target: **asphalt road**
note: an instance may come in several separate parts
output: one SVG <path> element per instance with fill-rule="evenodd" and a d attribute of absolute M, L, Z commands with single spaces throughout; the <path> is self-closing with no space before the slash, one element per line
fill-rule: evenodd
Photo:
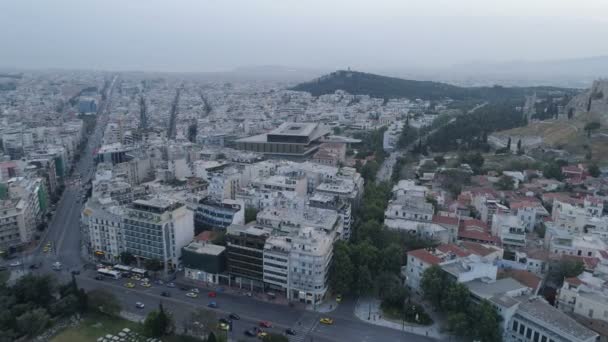
<path fill-rule="evenodd" d="M 23 268 L 33 264 L 40 265 L 42 271 L 50 271 L 53 263 L 57 261 L 61 262 L 65 270 L 82 269 L 83 261 L 81 257 L 80 222 L 83 201 L 84 187 L 91 179 L 95 171 L 93 153 L 101 144 L 104 129 L 108 121 L 107 113 L 110 107 L 109 102 L 117 78 L 115 76 L 109 89 L 108 100 L 101 103 L 97 116 L 97 122 L 94 132 L 88 137 L 87 144 L 79 159 L 74 166 L 74 171 L 67 179 L 64 192 L 56 205 L 56 210 L 46 230 L 40 240 L 40 244 L 34 249 L 23 254 L 20 258 L 23 264 Z M 52 247 L 49 253 L 44 253 L 44 248 L 49 243 Z"/>
<path fill-rule="evenodd" d="M 150 311 L 156 309 L 160 303 L 174 315 L 178 329 L 183 327 L 184 322 L 189 321 L 192 313 L 198 309 L 212 310 L 217 314 L 217 318 L 227 317 L 229 313 L 237 313 L 242 319 L 234 322 L 233 329 L 229 334 L 236 339 L 248 339 L 244 331 L 256 325 L 263 319 L 272 323 L 273 328 L 264 330 L 280 333 L 284 333 L 285 329 L 292 328 L 297 332 L 297 336 L 290 336 L 290 341 L 296 342 L 309 341 L 325 342 L 352 341 L 370 342 L 381 341 L 432 341 L 432 339 L 393 329 L 369 324 L 356 318 L 353 313 L 355 302 L 347 299 L 333 312 L 329 314 L 325 314 L 293 308 L 283 305 L 268 303 L 244 296 L 222 293 L 217 293 L 217 297 L 213 298 L 208 297 L 209 290 L 200 289 L 199 298 L 190 298 L 185 296 L 186 291 L 155 284 L 148 288 L 143 287 L 137 282 L 126 279 L 115 280 L 111 279 L 95 280 L 92 273 L 82 273 L 77 279 L 79 286 L 89 290 L 100 288 L 113 293 L 121 302 L 125 311 L 143 317 Z M 334 319 L 334 325 L 324 325 L 319 322 L 320 317 L 328 316 Z M 215 301 L 218 305 L 217 310 L 206 307 L 210 301 Z M 144 303 L 145 309 L 139 309 L 134 306 L 136 302 Z M 131 289 L 123 285 L 128 282 L 132 282 L 137 285 Z M 161 297 L 163 291 L 171 292 L 171 297 Z"/>

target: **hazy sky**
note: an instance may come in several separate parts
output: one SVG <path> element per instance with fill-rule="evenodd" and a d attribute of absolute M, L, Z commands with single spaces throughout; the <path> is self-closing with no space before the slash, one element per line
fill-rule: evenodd
<path fill-rule="evenodd" d="M 0 66 L 9 67 L 44 68 L 48 67 L 125 70 L 204 71 L 225 70 L 240 66 L 269 65 L 333 68 L 402 68 L 412 66 L 437 66 L 477 61 L 536 60 L 608 55 L 608 0 L 291 0 L 0 0 Z"/>

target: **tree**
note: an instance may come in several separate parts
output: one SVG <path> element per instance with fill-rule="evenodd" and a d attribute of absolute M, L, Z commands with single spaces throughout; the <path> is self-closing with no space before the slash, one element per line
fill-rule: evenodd
<path fill-rule="evenodd" d="M 383 272 L 376 276 L 375 279 L 376 287 L 378 295 L 383 301 L 388 298 L 396 299 L 393 296 L 400 293 L 400 289 L 404 289 L 397 274 L 389 272 Z"/>
<path fill-rule="evenodd" d="M 424 271 L 420 284 L 420 287 L 423 291 L 423 297 L 431 302 L 435 308 L 440 308 L 444 294 L 446 280 L 445 275 L 442 269 L 437 265 L 433 265 Z"/>
<path fill-rule="evenodd" d="M 144 267 L 148 270 L 153 272 L 160 271 L 163 267 L 163 265 L 161 261 L 157 259 L 146 259 L 144 265 Z"/>
<path fill-rule="evenodd" d="M 170 335 L 174 332 L 174 323 L 172 315 L 164 310 L 164 309 L 161 303 L 158 310 L 151 311 L 147 316 L 144 322 L 144 332 L 146 336 L 151 337 L 158 337 Z"/>
<path fill-rule="evenodd" d="M 250 207 L 246 207 L 245 212 L 245 223 L 247 223 L 255 221 L 257 217 L 258 211 L 256 208 Z"/>
<path fill-rule="evenodd" d="M 136 262 L 136 258 L 135 257 L 131 252 L 125 251 L 120 254 L 120 259 L 122 264 L 123 263 L 125 265 L 131 265 Z"/>
<path fill-rule="evenodd" d="M 470 332 L 469 320 L 465 312 L 453 312 L 448 314 L 447 320 L 448 330 L 457 336 L 467 336 Z"/>
<path fill-rule="evenodd" d="M 598 122 L 594 121 L 595 122 L 590 122 L 585 125 L 584 128 L 585 132 L 586 132 L 588 137 L 590 137 L 592 132 L 598 130 L 601 126 L 602 125 Z"/>
<path fill-rule="evenodd" d="M 400 246 L 395 243 L 392 243 L 387 247 L 381 250 L 380 250 L 378 258 L 378 265 L 379 270 L 395 274 L 399 272 L 403 263 L 403 251 Z"/>
<path fill-rule="evenodd" d="M 443 165 L 445 163 L 445 159 L 444 156 L 440 156 L 442 155 L 434 157 L 434 161 L 439 165 Z"/>
<path fill-rule="evenodd" d="M 505 175 L 502 175 L 496 183 L 497 188 L 500 190 L 513 190 L 515 186 L 515 182 L 514 182 L 513 178 Z"/>
<path fill-rule="evenodd" d="M 122 308 L 120 303 L 116 297 L 111 293 L 105 290 L 101 289 L 96 289 L 88 292 L 88 308 L 105 314 L 113 316 L 117 316 L 120 312 Z"/>
<path fill-rule="evenodd" d="M 372 294 L 373 290 L 373 285 L 372 275 L 367 265 L 362 265 L 364 266 L 359 266 L 357 274 L 357 281 L 355 285 L 356 289 L 356 293 L 360 296 L 364 296 Z"/>
<path fill-rule="evenodd" d="M 543 170 L 543 175 L 548 178 L 552 178 L 561 181 L 564 177 L 561 170 L 561 166 L 558 163 L 554 162 L 549 162 L 551 163 L 547 164 Z"/>
<path fill-rule="evenodd" d="M 217 339 L 214 333 L 212 332 L 210 332 L 208 337 L 206 341 L 207 342 L 216 342 L 217 340 Z"/>
<path fill-rule="evenodd" d="M 332 264 L 331 267 L 331 272 L 329 276 L 329 282 L 331 287 L 335 292 L 343 294 L 349 293 L 352 287 L 354 271 L 355 269 L 350 257 L 350 250 L 348 245 L 343 242 L 337 242 L 334 247 Z"/>
<path fill-rule="evenodd" d="M 522 149 L 522 144 L 521 139 L 519 139 L 517 145 L 517 153 L 518 155 L 522 155 L 524 152 L 523 147 Z"/>
<path fill-rule="evenodd" d="M 554 282 L 556 285 L 561 286 L 563 282 L 564 278 L 575 277 L 581 274 L 584 270 L 584 265 L 582 261 L 569 258 L 562 258 L 560 261 L 554 262 L 550 265 L 548 277 L 550 281 Z"/>
<path fill-rule="evenodd" d="M 588 171 L 591 176 L 596 178 L 600 176 L 601 172 L 597 164 L 593 164 L 588 167 Z"/>
<path fill-rule="evenodd" d="M 19 279 L 12 289 L 16 297 L 18 302 L 23 303 L 32 302 L 39 306 L 47 308 L 54 299 L 53 295 L 55 291 L 55 281 L 49 276 L 37 276 L 29 274 Z"/>
<path fill-rule="evenodd" d="M 458 312 L 469 306 L 470 293 L 467 287 L 461 283 L 451 283 L 448 287 L 442 299 L 442 308 L 448 312 Z"/>
<path fill-rule="evenodd" d="M 474 332 L 473 337 L 478 340 L 485 342 L 486 341 L 501 341 L 501 330 L 500 325 L 501 317 L 494 306 L 485 299 L 481 303 L 473 307 L 472 311 L 469 315 L 469 319 L 471 319 L 474 324 L 470 324 Z"/>
<path fill-rule="evenodd" d="M 50 317 L 47 312 L 44 308 L 38 308 L 20 315 L 16 320 L 18 331 L 23 334 L 31 337 L 36 335 L 42 332 L 47 326 L 50 320 Z"/>

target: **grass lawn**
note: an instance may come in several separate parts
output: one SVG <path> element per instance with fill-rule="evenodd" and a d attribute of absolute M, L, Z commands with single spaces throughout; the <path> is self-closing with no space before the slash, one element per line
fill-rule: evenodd
<path fill-rule="evenodd" d="M 115 335 L 124 328 L 128 328 L 135 332 L 141 332 L 141 325 L 137 323 L 126 320 L 120 318 L 116 318 L 98 314 L 88 314 L 79 326 L 67 329 L 62 332 L 52 339 L 52 342 L 96 342 L 98 338 L 110 334 Z"/>

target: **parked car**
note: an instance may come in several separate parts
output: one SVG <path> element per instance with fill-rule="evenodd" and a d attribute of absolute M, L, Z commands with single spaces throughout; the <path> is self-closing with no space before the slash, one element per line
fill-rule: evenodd
<path fill-rule="evenodd" d="M 213 291 L 208 293 L 208 297 L 213 298 L 217 297 L 217 293 Z"/>
<path fill-rule="evenodd" d="M 235 320 L 240 320 L 240 316 L 235 313 L 230 313 L 229 316 L 230 319 Z"/>
<path fill-rule="evenodd" d="M 172 282 L 170 282 L 165 285 L 170 288 L 174 288 L 175 286 L 176 285 Z"/>
<path fill-rule="evenodd" d="M 272 326 L 272 324 L 268 321 L 260 321 L 259 324 L 260 327 L 267 328 L 271 328 Z"/>
<path fill-rule="evenodd" d="M 290 328 L 289 328 L 285 330 L 285 333 L 288 335 L 296 335 L 296 331 L 294 329 Z"/>
<path fill-rule="evenodd" d="M 146 306 L 144 304 L 140 302 L 136 302 L 135 304 L 136 308 L 141 309 L 142 309 Z"/>
<path fill-rule="evenodd" d="M 99 275 L 95 276 L 95 279 L 98 280 L 102 280 L 105 278 L 103 276 Z"/>
<path fill-rule="evenodd" d="M 73 275 L 80 275 L 80 271 L 78 270 L 72 270 L 71 273 Z"/>
<path fill-rule="evenodd" d="M 124 284 L 125 287 L 130 288 L 134 288 L 135 286 L 135 284 L 130 282 L 128 282 Z"/>
<path fill-rule="evenodd" d="M 171 293 L 167 291 L 163 291 L 162 293 L 161 291 L 161 296 L 166 297 L 171 297 Z"/>
<path fill-rule="evenodd" d="M 186 296 L 192 298 L 197 298 L 198 296 L 197 294 L 192 292 L 188 292 L 187 294 L 186 292 Z"/>
<path fill-rule="evenodd" d="M 220 323 L 231 324 L 232 324 L 232 320 L 225 318 L 220 318 L 219 321 Z"/>
<path fill-rule="evenodd" d="M 218 306 L 217 302 L 213 301 L 212 301 L 208 303 L 208 307 L 213 308 L 218 308 Z"/>

